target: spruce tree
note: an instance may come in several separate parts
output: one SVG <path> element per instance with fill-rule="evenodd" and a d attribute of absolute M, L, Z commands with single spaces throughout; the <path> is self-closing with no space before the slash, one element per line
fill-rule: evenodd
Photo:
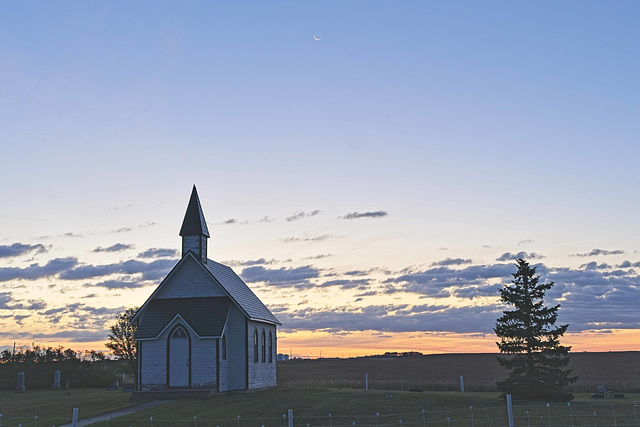
<path fill-rule="evenodd" d="M 497 319 L 494 331 L 501 340 L 497 344 L 501 353 L 510 354 L 510 357 L 497 357 L 500 365 L 510 370 L 509 377 L 497 383 L 497 387 L 504 394 L 510 394 L 533 400 L 569 400 L 573 398 L 570 387 L 578 378 L 570 376 L 572 370 L 568 369 L 570 347 L 560 345 L 559 341 L 569 325 L 555 326 L 560 306 L 546 307 L 544 303 L 544 295 L 555 283 L 540 283 L 535 267 L 531 267 L 528 262 L 522 259 L 517 259 L 516 264 L 518 268 L 511 285 L 505 285 L 500 291 L 501 302 L 513 306 L 513 310 L 505 310 L 501 317 Z"/>

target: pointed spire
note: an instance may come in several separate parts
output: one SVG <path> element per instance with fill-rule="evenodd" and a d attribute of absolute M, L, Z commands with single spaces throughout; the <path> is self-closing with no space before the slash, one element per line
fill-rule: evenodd
<path fill-rule="evenodd" d="M 202 235 L 206 237 L 210 237 L 204 215 L 200 203 L 196 188 L 196 186 L 194 185 L 179 235 L 182 236 L 197 236 Z"/>

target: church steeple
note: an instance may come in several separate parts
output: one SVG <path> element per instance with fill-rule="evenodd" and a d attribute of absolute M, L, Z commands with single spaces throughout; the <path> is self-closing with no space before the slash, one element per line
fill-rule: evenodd
<path fill-rule="evenodd" d="M 179 235 L 182 236 L 182 254 L 183 258 L 189 250 L 199 259 L 206 264 L 207 260 L 207 239 L 210 237 L 195 185 L 194 185 Z"/>

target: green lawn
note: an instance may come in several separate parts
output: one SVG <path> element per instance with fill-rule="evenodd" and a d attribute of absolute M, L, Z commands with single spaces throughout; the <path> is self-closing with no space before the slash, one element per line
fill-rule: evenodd
<path fill-rule="evenodd" d="M 274 390 L 214 397 L 207 400 L 191 400 L 170 402 L 109 423 L 109 427 L 148 426 L 162 427 L 166 426 L 257 427 L 286 427 L 283 416 L 292 408 L 296 427 L 316 426 L 351 427 L 355 421 L 357 427 L 374 426 L 422 427 L 432 426 L 471 426 L 473 421 L 473 427 L 508 425 L 506 404 L 497 398 L 497 393 L 465 392 L 392 392 L 393 397 L 389 399 L 386 392 L 345 389 L 297 389 L 279 388 Z M 611 399 L 592 401 L 587 394 L 580 394 L 572 403 L 571 409 L 566 403 L 552 403 L 548 409 L 545 402 L 514 402 L 515 425 L 546 426 L 555 426 L 572 425 L 594 425 L 594 410 L 597 425 L 614 425 L 613 410 L 616 425 L 637 425 L 634 415 L 633 399 L 640 400 L 640 395 L 628 395 L 626 400 L 615 400 Z"/>
<path fill-rule="evenodd" d="M 38 415 L 37 426 L 50 426 L 71 422 L 73 408 L 79 408 L 80 418 L 85 418 L 113 411 L 133 405 L 128 399 L 130 394 L 115 390 L 97 389 L 72 389 L 70 390 L 28 390 L 24 393 L 18 393 L 11 391 L 0 391 L 0 414 L 2 414 L 2 427 L 11 426 L 17 426 L 20 422 L 23 427 L 34 426 L 36 421 L 34 416 Z"/>
<path fill-rule="evenodd" d="M 124 427 L 129 426 L 226 427 L 286 427 L 282 415 L 292 408 L 296 427 L 314 426 L 353 427 L 354 421 L 357 427 L 394 426 L 398 427 L 471 426 L 477 427 L 506 425 L 506 404 L 497 398 L 497 393 L 465 392 L 392 392 L 392 399 L 383 391 L 344 389 L 308 389 L 278 388 L 265 391 L 216 396 L 205 400 L 184 400 L 171 402 L 95 426 Z M 30 391 L 26 393 L 0 392 L 0 411 L 3 415 L 1 427 L 22 425 L 26 427 L 36 425 L 34 416 L 38 415 L 38 427 L 56 425 L 70 421 L 73 406 L 80 408 L 80 418 L 105 413 L 131 405 L 127 393 L 98 389 L 72 390 L 70 396 L 64 391 Z M 594 401 L 586 394 L 578 394 L 570 407 L 565 403 L 552 403 L 548 409 L 545 402 L 514 402 L 515 425 L 532 426 L 638 425 L 634 411 L 633 400 L 640 401 L 640 394 L 627 394 L 624 400 L 605 399 Z"/>

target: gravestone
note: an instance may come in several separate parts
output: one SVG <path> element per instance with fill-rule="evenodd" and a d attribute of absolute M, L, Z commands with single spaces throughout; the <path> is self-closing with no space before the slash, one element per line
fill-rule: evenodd
<path fill-rule="evenodd" d="M 54 374 L 53 388 L 56 389 L 61 389 L 61 384 L 60 382 L 61 374 L 59 370 L 56 370 Z"/>
<path fill-rule="evenodd" d="M 17 381 L 16 392 L 23 392 L 26 390 L 25 383 L 25 372 L 21 372 L 17 374 Z"/>

